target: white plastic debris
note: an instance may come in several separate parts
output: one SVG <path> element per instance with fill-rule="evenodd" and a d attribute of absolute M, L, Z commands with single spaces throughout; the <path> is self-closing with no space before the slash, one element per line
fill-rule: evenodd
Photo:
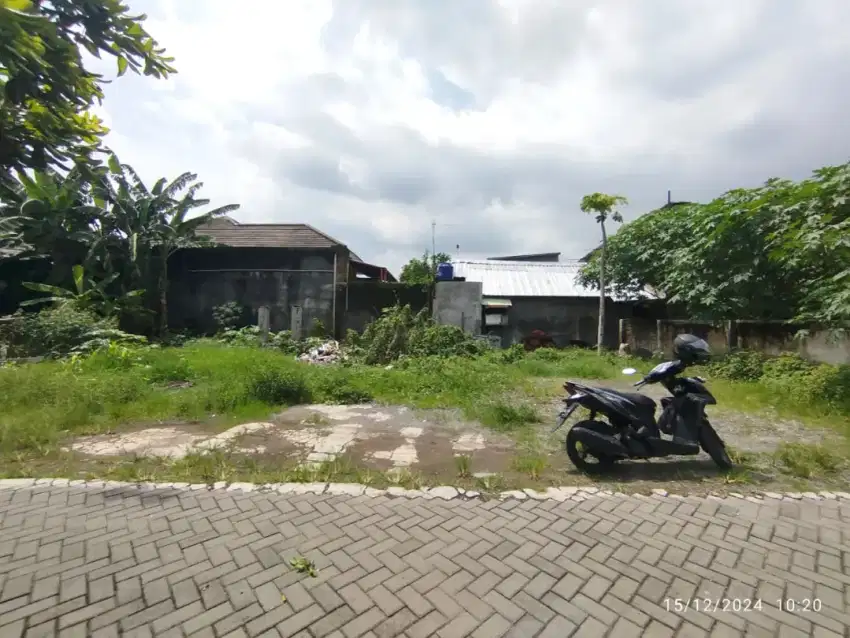
<path fill-rule="evenodd" d="M 297 357 L 297 360 L 313 364 L 333 364 L 345 359 L 345 355 L 342 352 L 339 343 L 334 340 L 330 340 L 314 348 L 313 348 Z"/>

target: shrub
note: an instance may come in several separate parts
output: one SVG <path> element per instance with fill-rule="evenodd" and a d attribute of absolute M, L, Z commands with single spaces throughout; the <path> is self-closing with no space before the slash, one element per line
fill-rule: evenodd
<path fill-rule="evenodd" d="M 222 332 L 218 337 L 218 341 L 229 345 L 238 346 L 260 346 L 260 330 L 258 326 L 247 326 L 239 329 L 229 329 Z"/>
<path fill-rule="evenodd" d="M 8 347 L 8 356 L 13 357 L 44 356 L 62 356 L 90 341 L 105 335 L 119 333 L 116 319 L 104 319 L 89 311 L 74 308 L 72 304 L 64 304 L 59 306 L 42 310 L 37 313 L 24 313 L 20 311 L 9 317 L 0 326 L 0 343 L 5 343 Z"/>
<path fill-rule="evenodd" d="M 349 333 L 347 339 L 352 342 L 351 354 L 367 364 L 386 364 L 405 356 L 427 357 L 432 356 L 448 357 L 457 356 L 467 357 L 481 354 L 488 350 L 487 344 L 469 335 L 458 327 L 437 324 L 428 316 L 427 308 L 414 315 L 409 305 L 397 306 L 384 309 L 381 316 L 367 326 L 362 335 L 355 337 Z"/>
<path fill-rule="evenodd" d="M 718 377 L 738 381 L 757 381 L 762 377 L 767 357 L 761 353 L 750 351 L 742 350 L 733 352 L 711 363 L 708 367 L 711 373 Z"/>
<path fill-rule="evenodd" d="M 245 313 L 244 307 L 236 301 L 223 304 L 215 307 L 212 312 L 214 321 L 218 327 L 220 331 L 236 330 L 242 324 Z"/>
<path fill-rule="evenodd" d="M 327 331 L 324 323 L 318 318 L 314 320 L 309 336 L 316 338 L 323 339 L 327 338 Z"/>
<path fill-rule="evenodd" d="M 516 343 L 503 350 L 498 350 L 493 353 L 496 360 L 502 363 L 515 363 L 525 358 L 527 354 L 522 344 Z"/>
<path fill-rule="evenodd" d="M 834 366 L 826 364 L 813 364 L 793 354 L 785 354 L 768 361 L 765 365 L 762 383 L 777 390 L 797 402 L 804 403 L 815 401 L 826 403 L 829 407 L 841 410 L 850 410 L 850 365 Z"/>
<path fill-rule="evenodd" d="M 294 339 L 293 339 L 291 331 L 286 330 L 275 333 L 270 333 L 269 338 L 269 345 L 278 349 L 288 354 L 298 354 L 300 349 L 300 344 Z"/>
<path fill-rule="evenodd" d="M 792 377 L 810 374 L 817 365 L 807 361 L 795 354 L 791 353 L 784 353 L 778 356 L 768 359 L 763 364 L 761 377 L 765 379 L 784 380 Z"/>

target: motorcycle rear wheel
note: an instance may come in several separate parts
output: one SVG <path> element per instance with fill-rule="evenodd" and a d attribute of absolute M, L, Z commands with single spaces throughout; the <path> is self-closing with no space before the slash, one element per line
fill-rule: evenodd
<path fill-rule="evenodd" d="M 602 454 L 594 454 L 587 450 L 578 439 L 572 428 L 571 428 L 567 435 L 566 442 L 566 452 L 572 463 L 582 472 L 588 474 L 597 474 L 611 469 L 615 462 L 615 458 Z"/>
<path fill-rule="evenodd" d="M 711 425 L 707 419 L 702 423 L 699 436 L 701 448 L 710 456 L 717 466 L 724 470 L 732 469 L 733 463 L 728 453 L 722 440 Z"/>

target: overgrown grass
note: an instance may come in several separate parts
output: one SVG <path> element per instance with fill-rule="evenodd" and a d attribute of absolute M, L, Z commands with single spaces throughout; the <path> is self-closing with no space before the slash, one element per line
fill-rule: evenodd
<path fill-rule="evenodd" d="M 455 407 L 493 429 L 521 438 L 531 425 L 546 419 L 534 404 L 544 397 L 533 395 L 531 379 L 542 377 L 557 379 L 620 379 L 623 366 L 648 370 L 652 363 L 580 350 L 541 350 L 528 354 L 516 348 L 474 356 L 402 358 L 390 366 L 343 365 L 314 367 L 295 361 L 292 355 L 276 350 L 203 341 L 176 348 L 137 348 L 113 345 L 90 356 L 0 368 L 0 456 L 37 458 L 55 454 L 67 436 L 109 431 L 121 426 L 173 421 L 229 422 L 267 418 L 280 407 L 301 403 L 356 403 L 374 401 L 425 408 Z M 752 411 L 770 407 L 791 416 L 825 419 L 849 436 L 847 413 L 840 402 L 816 402 L 801 392 L 779 392 L 777 382 L 709 379 L 722 408 Z M 194 476 L 204 463 L 203 475 L 213 476 L 224 471 L 214 466 L 215 457 L 192 461 Z M 532 474 L 532 467 L 520 471 Z"/>
<path fill-rule="evenodd" d="M 811 445 L 796 443 L 784 443 L 778 448 L 774 455 L 779 467 L 782 471 L 798 478 L 808 479 L 819 475 L 835 473 L 843 464 L 843 459 L 833 451 L 821 445 Z"/>

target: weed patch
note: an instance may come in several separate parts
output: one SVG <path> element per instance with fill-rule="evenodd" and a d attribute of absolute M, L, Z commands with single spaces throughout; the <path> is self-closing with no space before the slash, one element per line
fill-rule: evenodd
<path fill-rule="evenodd" d="M 809 479 L 825 473 L 830 474 L 836 472 L 843 463 L 843 459 L 824 446 L 795 443 L 784 443 L 778 448 L 774 455 L 780 470 L 798 478 Z"/>
<path fill-rule="evenodd" d="M 481 422 L 497 431 L 515 431 L 529 424 L 542 422 L 542 417 L 533 406 L 523 403 L 514 403 L 499 399 L 484 405 L 480 412 L 480 418 Z"/>
<path fill-rule="evenodd" d="M 471 456 L 463 454 L 465 455 L 459 455 L 455 457 L 455 463 L 457 470 L 457 476 L 460 478 L 467 478 L 471 477 Z"/>
<path fill-rule="evenodd" d="M 548 462 L 545 456 L 536 453 L 526 452 L 515 457 L 513 461 L 513 467 L 516 471 L 524 474 L 533 480 L 538 480 L 548 466 Z"/>

